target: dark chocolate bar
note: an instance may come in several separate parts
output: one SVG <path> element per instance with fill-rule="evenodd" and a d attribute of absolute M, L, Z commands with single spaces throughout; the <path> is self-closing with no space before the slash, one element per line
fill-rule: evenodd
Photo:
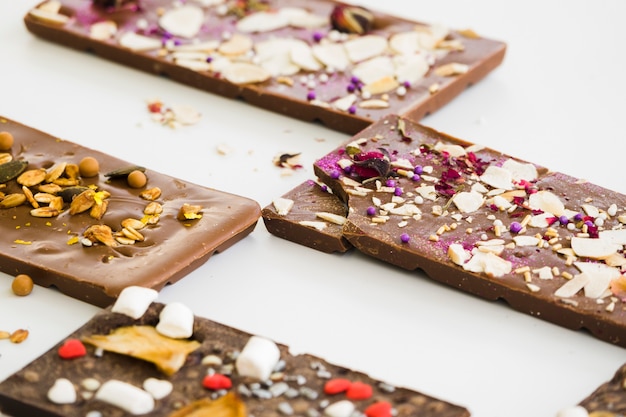
<path fill-rule="evenodd" d="M 125 416 L 133 413 L 123 409 L 132 401 L 124 398 L 140 399 L 133 403 L 148 405 L 141 410 L 133 408 L 140 415 L 176 417 L 202 415 L 274 417 L 283 415 L 347 417 L 357 413 L 371 417 L 412 416 L 433 417 L 467 417 L 471 414 L 463 407 L 405 388 L 401 388 L 308 354 L 292 355 L 286 346 L 247 333 L 200 317 L 194 317 L 192 337 L 175 339 L 155 335 L 162 320 L 162 311 L 170 305 L 154 303 L 138 320 L 108 309 L 99 313 L 83 326 L 31 363 L 0 383 L 0 410 L 14 417 L 28 416 L 57 417 L 83 417 L 94 411 L 108 417 Z M 141 359 L 133 357 L 137 352 L 129 348 L 140 342 L 141 334 L 150 334 L 164 348 L 173 342 L 177 347 L 172 348 L 173 352 L 185 351 L 182 366 L 173 372 L 164 373 L 155 365 L 160 354 L 154 350 Z M 238 364 L 254 338 L 262 347 L 246 357 L 253 357 L 250 362 L 269 364 L 269 377 L 256 376 Z M 101 351 L 91 344 L 94 340 L 102 340 L 123 328 L 127 329 L 124 337 L 116 333 L 114 344 Z M 121 393 L 110 402 L 110 383 L 107 395 L 101 391 L 112 379 Z M 146 385 L 148 379 L 160 394 L 153 400 L 146 398 L 154 391 Z M 150 342 L 143 342 L 142 347 L 149 351 Z M 265 357 L 275 355 L 274 359 L 268 362 Z M 63 384 L 66 391 L 58 389 Z"/>
<path fill-rule="evenodd" d="M 502 42 L 482 37 L 472 30 L 450 30 L 439 25 L 413 21 L 335 1 L 277 0 L 258 2 L 202 1 L 177 2 L 170 0 L 152 0 L 113 2 L 82 0 L 50 0 L 32 9 L 24 18 L 28 30 L 42 38 L 153 74 L 161 75 L 190 86 L 227 97 L 241 99 L 253 105 L 305 121 L 318 121 L 330 128 L 353 134 L 387 114 L 402 114 L 414 120 L 418 120 L 442 107 L 469 86 L 479 81 L 503 61 L 506 45 Z"/>
<path fill-rule="evenodd" d="M 162 174 L 103 153 L 53 136 L 10 120 L 1 119 L 0 130 L 13 135 L 14 143 L 9 150 L 0 152 L 0 219 L 0 270 L 10 275 L 27 274 L 40 286 L 55 287 L 63 293 L 91 304 L 104 307 L 114 301 L 122 289 L 130 285 L 138 285 L 156 289 L 177 281 L 204 263 L 215 253 L 223 251 L 253 231 L 260 216 L 260 205 L 251 199 L 204 187 Z M 81 175 L 77 168 L 84 157 L 93 157 L 100 165 L 94 176 Z M 148 184 L 138 188 L 130 187 L 125 172 L 142 170 Z"/>
<path fill-rule="evenodd" d="M 619 368 L 611 379 L 600 386 L 586 398 L 582 401 L 573 409 L 579 409 L 581 413 L 578 415 L 583 416 L 584 414 L 580 408 L 584 409 L 588 413 L 589 417 L 615 416 L 624 415 L 626 412 L 626 364 Z M 563 417 L 567 417 L 569 414 L 564 413 Z M 577 414 L 570 414 L 574 417 Z"/>
<path fill-rule="evenodd" d="M 489 300 L 504 300 L 517 310 L 570 329 L 586 329 L 599 339 L 626 347 L 626 287 L 624 246 L 626 242 L 626 196 L 590 183 L 509 156 L 500 152 L 463 141 L 397 116 L 388 116 L 353 137 L 351 141 L 315 162 L 314 170 L 319 180 L 331 189 L 334 197 L 348 205 L 348 214 L 342 233 L 351 245 L 368 255 L 408 270 L 421 269 L 432 279 Z M 294 218 L 291 229 L 283 226 L 281 237 L 296 241 L 304 229 Z M 282 222 L 291 221 L 286 215 Z"/>

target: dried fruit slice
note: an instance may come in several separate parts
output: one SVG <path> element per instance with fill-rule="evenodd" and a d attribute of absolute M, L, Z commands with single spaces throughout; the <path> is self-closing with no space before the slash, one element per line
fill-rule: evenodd
<path fill-rule="evenodd" d="M 201 346 L 200 342 L 193 340 L 178 340 L 163 336 L 152 326 L 129 326 L 117 328 L 108 335 L 94 335 L 83 338 L 84 342 L 108 351 L 126 355 L 153 363 L 161 371 L 167 375 L 172 375 L 184 365 L 187 355 Z"/>

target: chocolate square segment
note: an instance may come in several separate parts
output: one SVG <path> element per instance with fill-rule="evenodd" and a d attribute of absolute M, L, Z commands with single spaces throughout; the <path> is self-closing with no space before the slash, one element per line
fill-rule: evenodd
<path fill-rule="evenodd" d="M 92 188 L 108 206 L 100 219 L 91 216 L 91 210 L 73 214 L 72 197 L 68 194 L 59 214 L 48 217 L 33 211 L 35 206 L 27 201 L 15 207 L 0 208 L 0 270 L 10 275 L 29 274 L 38 285 L 58 288 L 62 293 L 97 306 L 108 306 L 124 287 L 135 285 L 157 289 L 179 280 L 205 262 L 215 253 L 223 251 L 249 234 L 254 228 L 260 216 L 260 208 L 257 202 L 247 198 L 197 185 L 141 167 L 147 178 L 147 184 L 140 188 L 129 187 L 126 177 L 105 176 L 109 172 L 133 168 L 133 164 L 104 153 L 58 138 L 11 120 L 2 118 L 0 130 L 13 134 L 14 143 L 11 149 L 0 154 L 8 155 L 14 161 L 26 162 L 24 172 L 42 170 L 48 173 L 61 164 L 78 165 L 84 157 L 94 157 L 99 163 L 99 174 L 93 177 L 78 177 L 76 186 L 63 185 L 57 195 L 62 195 L 73 188 Z M 4 196 L 0 204 L 13 194 L 22 195 L 29 192 L 37 197 L 46 181 L 25 187 L 17 181 L 19 177 L 4 182 L 0 191 Z M 93 225 L 108 226 L 115 237 L 109 245 L 92 236 L 91 241 L 84 233 Z M 125 219 L 144 221 L 146 227 L 136 230 L 142 236 L 135 240 L 120 235 Z M 181 210 L 185 205 L 200 206 L 199 216 L 179 219 Z M 145 214 L 146 207 L 154 202 L 163 209 L 154 225 L 149 222 L 156 217 Z M 160 188 L 160 196 L 151 202 L 140 195 L 147 190 Z M 50 207 L 47 202 L 37 203 L 42 208 Z"/>
<path fill-rule="evenodd" d="M 486 38 L 471 30 L 455 30 L 432 24 L 410 20 L 333 1 L 275 0 L 252 2 L 178 2 L 170 0 L 143 0 L 139 2 L 98 2 L 87 0 L 57 0 L 34 7 L 24 18 L 27 29 L 42 38 L 153 74 L 164 76 L 181 83 L 305 121 L 317 121 L 335 130 L 353 134 L 387 114 L 402 114 L 416 121 L 437 110 L 501 64 L 507 47 L 503 42 Z M 371 21 L 358 20 L 367 15 Z"/>

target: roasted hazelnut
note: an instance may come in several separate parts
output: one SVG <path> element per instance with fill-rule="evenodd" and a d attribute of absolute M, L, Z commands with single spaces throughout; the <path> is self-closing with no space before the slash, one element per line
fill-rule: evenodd
<path fill-rule="evenodd" d="M 128 174 L 127 181 L 128 185 L 133 188 L 141 188 L 145 186 L 147 182 L 147 178 L 143 171 L 137 170 L 135 170 Z"/>
<path fill-rule="evenodd" d="M 25 296 L 31 293 L 34 286 L 33 281 L 29 275 L 23 274 L 19 274 L 13 279 L 11 288 L 14 294 L 20 296 Z"/>
<path fill-rule="evenodd" d="M 14 141 L 14 137 L 11 133 L 6 131 L 2 131 L 1 133 L 0 131 L 0 151 L 6 151 L 10 149 L 13 145 Z"/>
<path fill-rule="evenodd" d="M 99 164 L 98 160 L 92 157 L 84 157 L 79 163 L 79 172 L 82 177 L 94 177 L 98 175 L 99 171 Z"/>

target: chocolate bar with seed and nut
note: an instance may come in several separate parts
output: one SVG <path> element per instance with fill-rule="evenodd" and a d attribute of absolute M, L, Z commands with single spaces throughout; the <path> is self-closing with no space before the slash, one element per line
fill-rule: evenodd
<path fill-rule="evenodd" d="M 355 248 L 368 255 L 410 271 L 421 270 L 432 279 L 488 300 L 504 300 L 517 310 L 570 329 L 585 329 L 601 340 L 626 347 L 626 284 L 624 247 L 626 243 L 626 196 L 599 186 L 445 134 L 391 114 L 357 134 L 347 143 L 316 161 L 313 168 L 319 181 L 329 187 L 332 196 L 349 207 L 341 235 Z M 304 233 L 314 233 L 315 229 L 299 223 L 300 213 L 293 220 L 287 211 L 281 220 L 293 227 L 269 231 L 280 237 L 307 245 L 298 235 Z M 317 238 L 337 239 L 319 232 Z"/>
<path fill-rule="evenodd" d="M 336 1 L 274 0 L 259 2 L 205 1 L 176 2 L 171 0 L 113 1 L 69 0 L 49 0 L 31 9 L 24 18 L 27 29 L 39 37 L 153 74 L 164 76 L 189 86 L 230 98 L 239 99 L 256 106 L 305 121 L 317 121 L 335 130 L 353 134 L 387 114 L 403 114 L 416 121 L 437 110 L 499 66 L 504 58 L 506 46 L 503 42 L 483 37 L 471 29 L 452 30 L 441 25 L 414 21 Z"/>
<path fill-rule="evenodd" d="M 194 318 L 192 335 L 188 338 L 172 338 L 160 335 L 159 327 L 164 309 L 170 306 L 155 302 L 137 319 L 110 309 L 104 310 L 37 359 L 0 383 L 0 411 L 16 417 L 34 415 L 45 417 L 83 417 L 92 412 L 111 417 L 139 414 L 149 416 L 178 417 L 202 415 L 274 417 L 284 415 L 349 417 L 357 414 L 373 417 L 406 417 L 418 415 L 424 417 L 470 417 L 467 409 L 440 399 L 375 379 L 364 373 L 333 364 L 310 354 L 291 355 L 287 346 L 199 317 Z M 170 361 L 171 357 L 182 357 L 176 370 L 165 373 L 157 364 Z M 267 369 L 269 376 L 255 374 L 255 367 Z M 74 348 L 78 345 L 84 346 L 84 351 L 78 353 Z M 96 346 L 105 344 L 104 351 Z"/>
<path fill-rule="evenodd" d="M 0 270 L 10 275 L 27 274 L 40 286 L 56 288 L 64 294 L 100 307 L 108 306 L 125 286 L 136 285 L 157 289 L 177 281 L 206 262 L 213 254 L 224 251 L 253 231 L 262 212 L 258 203 L 248 198 L 209 188 L 156 172 L 93 149 L 88 148 L 2 117 L 0 131 L 13 137 L 11 149 L 0 150 Z M 133 171 L 146 178 L 146 184 L 138 188 L 129 186 L 128 174 Z M 81 173 L 81 161 L 88 156 L 97 162 L 97 171 Z"/>

